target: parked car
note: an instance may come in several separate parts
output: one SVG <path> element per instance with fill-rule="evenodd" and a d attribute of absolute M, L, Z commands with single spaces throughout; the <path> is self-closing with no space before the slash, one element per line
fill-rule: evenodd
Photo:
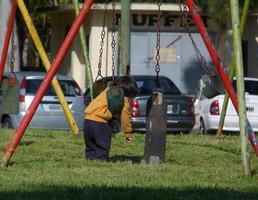
<path fill-rule="evenodd" d="M 1 127 L 6 128 L 17 128 L 29 107 L 40 85 L 46 74 L 42 72 L 15 72 L 16 84 L 11 86 L 8 82 L 8 73 L 4 77 L 2 86 L 0 90 L 0 111 Z M 70 127 L 64 114 L 63 110 L 57 97 L 51 85 L 47 90 L 32 119 L 29 125 L 30 128 L 59 129 L 67 130 L 71 128 Z M 85 106 L 83 100 L 83 95 L 81 90 L 76 82 L 70 77 L 63 75 L 57 75 L 58 81 L 61 87 L 67 102 L 77 124 L 79 129 L 83 129 L 84 112 Z"/>
<path fill-rule="evenodd" d="M 201 87 L 196 96 L 195 103 L 196 126 L 194 127 L 202 134 L 207 134 L 207 132 L 211 132 L 216 130 L 220 119 L 221 111 L 224 99 L 224 94 L 220 94 L 215 96 L 211 98 L 206 98 Z M 257 132 L 258 130 L 258 79 L 252 78 L 244 78 L 245 88 L 246 107 L 246 111 L 248 119 L 251 124 L 254 131 Z M 223 128 L 224 131 L 239 131 L 239 118 L 230 99 L 229 101 Z M 236 80 L 233 80 L 233 85 L 236 90 Z"/>
<path fill-rule="evenodd" d="M 168 78 L 164 76 L 160 76 L 161 87 L 164 89 L 164 94 L 167 101 L 167 132 L 190 132 L 195 124 L 194 107 L 193 102 L 193 98 L 190 96 L 182 94 L 173 82 Z M 146 108 L 147 100 L 151 97 L 152 93 L 156 86 L 155 82 L 156 76 L 142 75 L 133 75 L 132 77 L 136 82 L 138 86 L 139 90 L 138 95 L 130 100 L 132 119 L 132 125 L 133 131 L 144 132 L 146 131 Z M 111 126 L 115 127 L 116 131 L 120 131 L 120 120 L 118 116 L 115 116 L 111 121 Z M 102 82 L 106 84 L 113 79 L 112 77 L 106 77 L 97 81 Z M 86 99 L 85 101 L 89 102 L 89 95 L 86 95 Z"/>

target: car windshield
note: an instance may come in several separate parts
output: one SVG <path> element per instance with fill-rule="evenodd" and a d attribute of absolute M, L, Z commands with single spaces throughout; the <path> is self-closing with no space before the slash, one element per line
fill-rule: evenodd
<path fill-rule="evenodd" d="M 81 91 L 78 85 L 74 81 L 70 80 L 58 80 L 59 83 L 61 87 L 62 91 L 65 97 L 66 96 L 74 96 L 78 95 L 78 96 L 82 95 Z M 34 95 L 37 91 L 39 87 L 42 82 L 42 80 L 40 79 L 27 79 L 26 82 L 26 94 L 32 94 Z M 45 94 L 47 96 L 56 96 L 55 92 L 52 86 L 49 86 Z"/>
<path fill-rule="evenodd" d="M 156 88 L 156 86 L 155 79 L 147 79 L 145 80 L 136 80 L 139 89 L 139 93 L 142 94 L 152 94 L 153 90 L 157 89 Z M 165 94 L 172 94 L 177 95 L 181 94 L 179 90 L 171 80 L 165 78 L 161 78 L 160 81 L 161 87 L 164 91 Z"/>
<path fill-rule="evenodd" d="M 245 80 L 245 92 L 246 92 L 251 95 L 258 95 L 258 81 L 250 80 Z M 233 85 L 236 91 L 236 80 L 233 80 Z"/>

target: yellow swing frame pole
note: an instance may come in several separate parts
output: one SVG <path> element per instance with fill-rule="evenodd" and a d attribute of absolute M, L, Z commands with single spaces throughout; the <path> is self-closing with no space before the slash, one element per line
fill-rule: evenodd
<path fill-rule="evenodd" d="M 41 59 L 44 66 L 47 72 L 50 69 L 51 65 L 45 50 L 41 42 L 40 38 L 38 34 L 31 18 L 24 2 L 24 0 L 17 0 L 17 4 L 19 9 L 20 10 L 25 22 L 28 29 L 31 35 L 33 41 Z M 56 77 L 57 76 L 55 76 L 52 81 L 52 85 L 59 100 L 65 115 L 70 126 L 73 134 L 77 135 L 79 131 L 79 129 L 75 121 L 71 111 L 65 99 L 65 97 L 60 86 Z"/>

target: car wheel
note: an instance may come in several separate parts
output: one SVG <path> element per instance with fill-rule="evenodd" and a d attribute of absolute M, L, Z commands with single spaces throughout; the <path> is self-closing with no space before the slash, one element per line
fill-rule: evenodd
<path fill-rule="evenodd" d="M 9 117 L 5 117 L 2 121 L 2 128 L 13 128 L 13 124 L 11 118 Z"/>
<path fill-rule="evenodd" d="M 120 120 L 119 120 L 115 118 L 113 118 L 110 122 L 110 124 L 109 124 L 111 128 L 113 133 L 117 133 L 121 131 L 121 125 Z"/>
<path fill-rule="evenodd" d="M 207 134 L 207 130 L 203 119 L 200 119 L 200 124 L 199 133 L 203 135 L 206 134 Z"/>

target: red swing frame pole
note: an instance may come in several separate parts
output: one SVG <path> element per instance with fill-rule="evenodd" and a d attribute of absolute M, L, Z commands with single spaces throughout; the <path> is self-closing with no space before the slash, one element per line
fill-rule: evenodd
<path fill-rule="evenodd" d="M 215 50 L 215 49 L 212 44 L 211 40 L 205 27 L 201 17 L 197 10 L 195 5 L 193 1 L 191 0 L 186 0 L 185 2 L 189 10 L 197 28 L 202 37 L 203 40 L 213 61 L 220 76 L 228 93 L 230 98 L 237 113 L 239 113 L 238 107 L 238 103 L 236 93 L 229 79 L 229 77 L 223 67 L 219 57 Z M 247 132 L 248 138 L 255 152 L 257 157 L 258 157 L 258 144 L 255 135 L 251 126 L 247 118 L 247 126 L 246 130 Z"/>
<path fill-rule="evenodd" d="M 16 133 L 13 140 L 8 145 L 3 157 L 3 160 L 1 165 L 7 167 L 12 156 L 21 139 L 24 134 L 25 131 L 41 101 L 47 89 L 60 66 L 74 39 L 81 25 L 83 24 L 84 20 L 88 14 L 92 5 L 94 1 L 95 0 L 85 0 L 83 6 L 75 20 L 72 26 L 60 48 L 56 55 L 54 59 L 51 67 L 48 71 L 35 96 L 20 124 L 16 131 Z"/>
<path fill-rule="evenodd" d="M 12 33 L 12 32 L 14 25 L 14 21 L 16 13 L 17 7 L 17 1 L 15 0 L 13 0 L 13 3 L 11 8 L 10 17 L 9 15 L 7 30 L 5 38 L 4 45 L 2 50 L 2 54 L 0 64 L 0 87 L 1 87 L 3 79 L 4 68 L 5 66 L 7 56 L 10 40 Z"/>

